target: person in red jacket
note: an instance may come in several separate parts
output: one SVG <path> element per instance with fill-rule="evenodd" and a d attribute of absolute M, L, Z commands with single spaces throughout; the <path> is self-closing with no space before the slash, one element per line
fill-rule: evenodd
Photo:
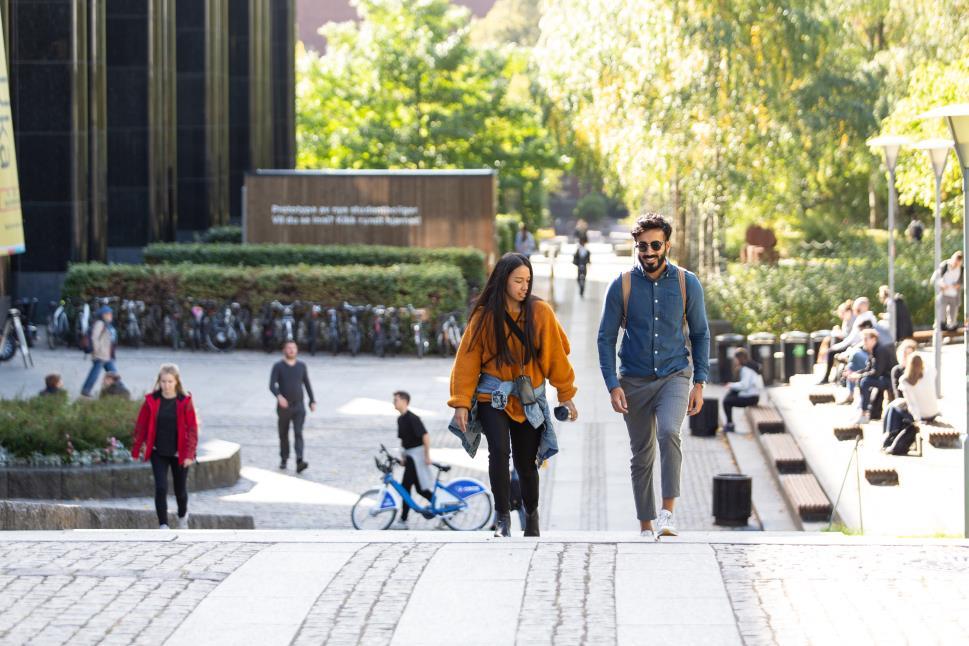
<path fill-rule="evenodd" d="M 160 529 L 168 529 L 167 496 L 167 473 L 171 468 L 178 512 L 177 529 L 188 529 L 188 501 L 187 484 L 188 468 L 195 461 L 198 438 L 198 423 L 191 396 L 184 390 L 178 369 L 174 364 L 163 364 L 161 368 L 152 393 L 146 395 L 135 426 L 132 453 L 133 458 L 151 461 L 155 484 L 155 503 Z"/>

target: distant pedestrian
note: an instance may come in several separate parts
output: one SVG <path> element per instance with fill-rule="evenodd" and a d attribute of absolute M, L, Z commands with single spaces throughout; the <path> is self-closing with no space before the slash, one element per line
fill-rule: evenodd
<path fill-rule="evenodd" d="M 961 301 L 960 297 L 963 281 L 963 256 L 961 251 L 957 251 L 947 260 L 942 262 L 933 274 L 932 281 L 936 291 L 936 307 L 941 328 L 945 331 L 956 330 L 959 326 L 959 312 Z"/>
<path fill-rule="evenodd" d="M 680 431 L 685 415 L 698 415 L 703 404 L 703 391 L 709 372 L 709 334 L 702 286 L 695 275 L 667 261 L 672 228 L 666 218 L 653 212 L 638 218 L 631 232 L 637 248 L 636 265 L 615 279 L 608 289 L 598 335 L 598 350 L 600 367 L 614 410 L 623 414 L 630 440 L 632 484 L 642 538 L 677 534 L 673 521 L 675 499 L 680 495 L 680 472 L 682 460 Z M 662 476 L 662 510 L 656 515 L 652 474 L 658 437 Z M 620 327 L 624 328 L 620 350 L 620 377 L 616 373 L 616 344 Z"/>
<path fill-rule="evenodd" d="M 393 404 L 399 415 L 397 421 L 398 437 L 405 455 L 404 459 L 405 465 L 402 486 L 409 494 L 414 487 L 420 495 L 429 501 L 433 494 L 435 479 L 429 467 L 432 463 L 430 452 L 431 446 L 430 437 L 420 418 L 409 409 L 411 395 L 404 391 L 396 391 L 393 395 Z M 406 501 L 402 501 L 403 505 L 402 513 L 396 525 L 400 529 L 406 529 L 410 508 Z"/>
<path fill-rule="evenodd" d="M 269 387 L 277 401 L 278 432 L 280 447 L 280 469 L 286 469 L 290 450 L 289 439 L 289 428 L 292 424 L 295 443 L 296 465 L 297 474 L 303 472 L 309 465 L 304 460 L 304 449 L 303 428 L 306 415 L 303 392 L 304 387 L 309 398 L 309 410 L 315 413 L 316 407 L 315 399 L 308 375 L 308 369 L 305 363 L 297 360 L 298 347 L 295 341 L 290 340 L 283 344 L 283 359 L 274 364 L 271 373 Z"/>
<path fill-rule="evenodd" d="M 114 372 L 107 372 L 104 376 L 101 390 L 99 394 L 99 398 L 117 397 L 125 399 L 130 399 L 131 393 L 122 382 L 120 373 Z"/>
<path fill-rule="evenodd" d="M 535 253 L 537 247 L 534 236 L 527 228 L 525 223 L 521 223 L 519 230 L 516 234 L 515 239 L 515 251 L 527 257 Z"/>
<path fill-rule="evenodd" d="M 155 506 L 160 529 L 168 529 L 167 492 L 168 472 L 171 471 L 177 506 L 177 529 L 188 529 L 188 501 L 187 480 L 189 467 L 195 462 L 198 439 L 198 422 L 192 398 L 184 389 L 177 366 L 165 363 L 161 367 L 152 392 L 146 395 L 135 425 L 132 450 L 132 455 L 136 460 L 144 454 L 142 459 L 151 462 L 155 486 Z"/>
<path fill-rule="evenodd" d="M 895 313 L 896 328 L 894 340 L 896 343 L 910 338 L 914 335 L 914 327 L 911 315 L 903 297 L 901 293 L 896 293 L 893 298 L 887 285 L 881 285 L 878 294 L 880 302 L 885 306 L 886 311 L 880 315 L 883 325 L 890 326 L 890 316 L 893 309 Z"/>
<path fill-rule="evenodd" d="M 113 310 L 105 305 L 98 309 L 97 313 L 98 317 L 91 327 L 91 350 L 92 366 L 82 387 L 81 396 L 90 397 L 103 366 L 106 371 L 112 372 L 117 371 L 115 360 L 116 332 L 112 324 L 113 318 Z"/>
<path fill-rule="evenodd" d="M 917 242 L 921 242 L 924 234 L 925 227 L 923 223 L 919 220 L 917 216 L 913 216 L 906 229 L 906 234 L 910 240 Z"/>
<path fill-rule="evenodd" d="M 52 373 L 45 376 L 45 388 L 37 394 L 40 396 L 54 396 L 67 395 L 63 385 L 63 381 L 60 374 L 56 373 Z"/>
<path fill-rule="evenodd" d="M 573 259 L 573 264 L 577 266 L 577 275 L 580 297 L 584 297 L 584 292 L 586 284 L 587 268 L 591 261 L 591 254 L 584 239 L 580 238 Z"/>
<path fill-rule="evenodd" d="M 525 536 L 539 537 L 539 465 L 559 451 L 546 392 L 549 383 L 556 389 L 559 402 L 566 407 L 570 421 L 577 419 L 577 411 L 572 399 L 576 392 L 574 371 L 568 358 L 571 346 L 551 306 L 532 294 L 533 267 L 525 255 L 507 252 L 497 263 L 476 303 L 451 371 L 449 406 L 456 410 L 449 429 L 461 437 L 466 449 L 473 456 L 482 432 L 488 440 L 490 481 L 496 509 L 495 537 L 510 537 L 510 490 L 509 455 L 520 478 L 523 503 L 526 511 Z"/>
<path fill-rule="evenodd" d="M 764 384 L 760 364 L 752 361 L 748 352 L 742 348 L 738 348 L 734 354 L 734 368 L 739 380 L 728 384 L 728 391 L 724 398 L 722 403 L 726 419 L 724 431 L 732 433 L 735 429 L 732 418 L 732 409 L 738 407 L 745 407 L 757 405 L 764 388 Z"/>

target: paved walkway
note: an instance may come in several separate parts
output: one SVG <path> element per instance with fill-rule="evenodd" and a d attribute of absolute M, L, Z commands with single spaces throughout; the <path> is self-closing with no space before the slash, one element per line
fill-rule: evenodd
<path fill-rule="evenodd" d="M 255 644 L 408 645 L 657 644 L 956 644 L 969 632 L 969 541 L 874 543 L 834 534 L 692 533 L 659 543 L 638 541 L 631 533 L 554 533 L 537 540 L 499 540 L 457 533 L 255 531 L 243 532 L 134 532 L 6 533 L 0 536 L 0 644 Z"/>
<path fill-rule="evenodd" d="M 191 494 L 190 509 L 200 513 L 251 514 L 258 528 L 351 528 L 349 510 L 361 492 L 377 485 L 380 479 L 372 460 L 381 443 L 397 447 L 396 414 L 390 402 L 393 390 L 403 389 L 411 392 L 414 408 L 432 433 L 433 458 L 456 465 L 451 476 L 464 475 L 487 481 L 487 450 L 471 461 L 446 429 L 451 410 L 446 407 L 451 360 L 437 357 L 380 359 L 370 356 L 300 355 L 308 364 L 319 403 L 317 413 L 308 415 L 305 432 L 309 469 L 302 474 L 279 470 L 274 404 L 268 389 L 268 373 L 277 356 L 248 351 L 223 354 L 182 352 L 175 354 L 159 347 L 139 350 L 119 348 L 119 370 L 134 392 L 148 391 L 161 363 L 176 360 L 201 414 L 203 436 L 233 441 L 242 445 L 242 477 L 235 487 Z M 629 477 L 628 437 L 621 417 L 612 411 L 599 371 L 595 340 L 606 284 L 631 262 L 629 258 L 616 258 L 605 246 L 594 248 L 586 299 L 579 299 L 568 249 L 557 259 L 554 284 L 548 280 L 551 265 L 536 258 L 536 282 L 545 295 L 550 292 L 571 341 L 578 386 L 579 422 L 558 425 L 561 452 L 542 472 L 542 526 L 549 530 L 632 530 L 637 526 Z M 676 520 L 683 529 L 712 530 L 712 477 L 717 473 L 738 471 L 737 461 L 723 438 L 693 438 L 683 426 L 684 463 L 682 493 Z M 60 371 L 69 390 L 77 392 L 89 365 L 77 350 L 37 348 L 34 370 L 26 370 L 14 362 L 0 365 L 0 397 L 30 396 L 40 389 L 46 372 Z M 769 477 L 754 478 L 755 506 L 783 507 Z M 153 510 L 153 499 L 145 498 L 77 502 Z M 437 525 L 412 515 L 411 527 L 425 528 Z M 791 524 L 767 523 L 767 529 L 788 529 Z M 761 528 L 760 516 L 755 514 L 750 528 Z"/>

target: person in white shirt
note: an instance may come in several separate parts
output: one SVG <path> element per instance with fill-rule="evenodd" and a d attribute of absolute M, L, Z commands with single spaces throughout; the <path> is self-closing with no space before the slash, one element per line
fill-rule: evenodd
<path fill-rule="evenodd" d="M 938 401 L 936 397 L 934 383 L 934 375 L 929 373 L 921 356 L 913 352 L 908 358 L 905 370 L 899 382 L 899 390 L 906 403 L 909 412 L 914 419 L 929 422 L 935 419 L 939 414 Z"/>
<path fill-rule="evenodd" d="M 741 347 L 734 352 L 734 371 L 738 375 L 739 381 L 728 384 L 728 391 L 723 400 L 722 404 L 727 422 L 723 427 L 725 432 L 733 432 L 735 428 L 732 419 L 732 409 L 736 407 L 744 407 L 757 405 L 764 388 L 764 384 L 760 365 L 752 361 L 748 352 Z"/>
<path fill-rule="evenodd" d="M 958 314 L 961 302 L 960 294 L 963 281 L 963 256 L 961 251 L 957 251 L 937 268 L 932 277 L 932 281 L 936 290 L 936 305 L 938 312 L 938 319 L 943 330 L 952 330 L 958 328 Z"/>
<path fill-rule="evenodd" d="M 534 236 L 528 230 L 525 224 L 522 223 L 518 232 L 515 237 L 514 243 L 516 252 L 528 257 L 536 252 L 536 244 Z"/>
<path fill-rule="evenodd" d="M 870 300 L 864 296 L 855 299 L 852 308 L 855 314 L 851 327 L 844 339 L 831 345 L 828 349 L 826 359 L 826 370 L 818 385 L 827 383 L 834 365 L 835 357 L 846 350 L 860 343 L 862 329 L 861 324 L 867 321 L 874 329 L 878 322 L 876 317 L 870 310 Z"/>

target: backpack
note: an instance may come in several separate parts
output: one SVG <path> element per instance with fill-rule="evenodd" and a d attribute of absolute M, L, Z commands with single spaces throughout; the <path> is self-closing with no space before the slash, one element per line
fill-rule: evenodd
<path fill-rule="evenodd" d="M 907 455 L 918 436 L 919 430 L 912 415 L 906 409 L 890 404 L 885 419 L 885 430 L 883 444 L 883 450 L 887 453 L 893 455 Z"/>

